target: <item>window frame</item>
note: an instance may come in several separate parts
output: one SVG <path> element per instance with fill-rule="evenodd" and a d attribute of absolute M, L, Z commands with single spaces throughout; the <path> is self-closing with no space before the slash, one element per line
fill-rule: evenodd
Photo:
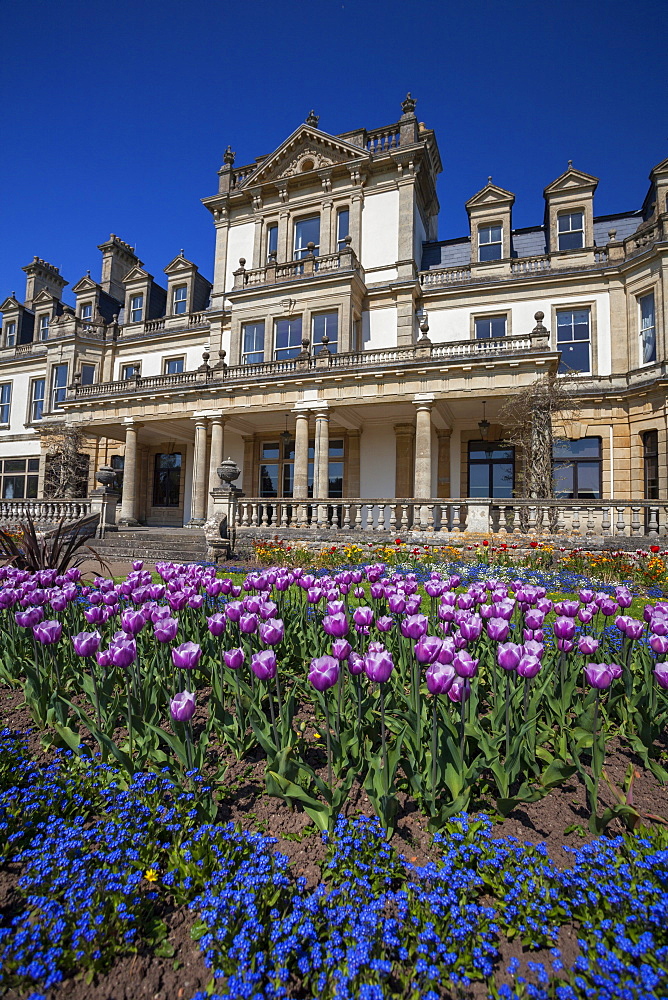
<path fill-rule="evenodd" d="M 38 325 L 39 342 L 43 342 L 49 339 L 50 317 L 48 313 L 39 314 Z"/>
<path fill-rule="evenodd" d="M 477 242 L 478 252 L 477 257 L 478 263 L 486 263 L 498 261 L 504 259 L 504 241 L 503 224 L 500 220 L 499 222 L 488 222 L 478 225 L 477 230 Z M 500 233 L 499 239 L 482 241 L 481 239 L 483 232 L 490 232 L 498 229 Z M 484 258 L 482 252 L 482 247 L 498 247 L 499 251 L 498 256 L 491 256 Z"/>
<path fill-rule="evenodd" d="M 172 315 L 187 315 L 188 311 L 188 283 L 181 283 L 174 286 L 172 292 Z M 181 292 L 185 293 L 181 297 L 177 297 L 177 293 Z M 182 304 L 183 308 L 179 308 Z"/>
<path fill-rule="evenodd" d="M 143 322 L 144 316 L 144 305 L 145 297 L 143 292 L 139 292 L 130 296 L 129 304 L 130 322 L 131 324 Z M 141 300 L 139 306 L 136 306 L 135 303 L 138 299 Z M 139 312 L 139 316 L 135 318 L 135 313 Z"/>
<path fill-rule="evenodd" d="M 95 384 L 96 380 L 97 365 L 89 363 L 82 363 L 81 365 L 80 372 L 81 376 L 80 385 L 91 385 Z M 84 381 L 84 369 L 92 370 L 92 377 L 90 381 Z"/>
<path fill-rule="evenodd" d="M 565 209 L 556 213 L 557 238 L 557 252 L 573 252 L 585 248 L 585 213 L 584 209 Z M 575 229 L 571 227 L 567 230 L 560 230 L 560 220 L 567 218 L 571 221 L 574 215 L 580 215 L 580 227 Z M 562 237 L 568 237 L 578 233 L 581 233 L 581 243 L 577 246 L 562 246 Z"/>
<path fill-rule="evenodd" d="M 5 323 L 4 340 L 4 347 L 16 347 L 17 341 L 17 320 L 12 320 Z"/>
<path fill-rule="evenodd" d="M 592 502 L 603 499 L 603 479 L 602 475 L 603 465 L 603 441 L 601 435 L 587 435 L 584 437 L 566 441 L 566 439 L 555 440 L 553 444 L 552 459 L 552 472 L 555 496 L 559 499 L 570 499 L 583 502 Z M 564 443 L 573 444 L 577 441 L 598 441 L 598 457 L 587 456 L 566 458 L 555 456 L 555 448 Z M 595 491 L 599 493 L 597 497 L 580 497 L 580 492 L 578 478 L 578 467 L 585 464 L 598 464 L 598 483 Z M 555 468 L 560 465 L 565 468 L 572 467 L 573 471 L 573 497 L 559 496 L 554 481 Z"/>
<path fill-rule="evenodd" d="M 287 317 L 283 316 L 273 318 L 273 357 L 275 361 L 281 361 L 292 360 L 301 352 L 302 346 L 302 340 L 304 340 L 304 318 L 302 314 L 298 314 L 300 315 Z M 299 321 L 299 345 L 289 344 L 287 347 L 277 348 L 278 334 L 277 328 L 279 323 L 295 323 Z M 291 332 L 288 329 L 288 338 Z M 292 351 L 296 353 L 287 354 Z"/>
<path fill-rule="evenodd" d="M 319 256 L 322 234 L 322 221 L 320 213 L 312 213 L 295 219 L 293 223 L 293 238 L 292 242 L 293 248 L 293 252 L 292 259 L 296 261 L 302 260 L 309 254 L 308 245 L 309 239 L 303 246 L 297 247 L 297 241 L 298 227 L 302 224 L 310 221 L 317 220 L 318 224 L 318 240 L 314 242 L 314 256 Z"/>
<path fill-rule="evenodd" d="M 643 497 L 647 500 L 658 500 L 660 495 L 660 477 L 658 429 L 652 428 L 642 432 L 641 437 L 643 468 Z"/>
<path fill-rule="evenodd" d="M 337 353 L 338 349 L 340 329 L 340 314 L 338 309 L 325 309 L 312 312 L 310 315 L 310 341 L 313 346 L 314 350 L 320 350 L 323 346 L 320 333 L 320 339 L 316 339 L 315 325 L 317 320 L 321 318 L 331 317 L 335 317 L 336 329 L 336 334 L 335 338 L 330 338 L 327 332 L 327 322 L 325 322 L 325 332 L 329 340 L 327 347 L 330 352 Z"/>
<path fill-rule="evenodd" d="M 84 322 L 92 322 L 93 314 L 93 301 L 88 301 L 86 302 L 81 302 L 79 306 L 79 318 Z M 88 311 L 88 315 L 84 314 Z"/>
<path fill-rule="evenodd" d="M 183 374 L 185 370 L 186 358 L 183 354 L 178 356 L 169 357 L 163 359 L 163 375 L 172 375 Z M 181 367 L 180 371 L 174 372 L 168 371 L 169 364 L 180 361 Z"/>
<path fill-rule="evenodd" d="M 119 381 L 127 381 L 136 377 L 141 377 L 141 371 L 142 365 L 141 361 L 136 361 L 132 362 L 121 362 L 120 364 Z M 125 374 L 129 368 L 134 368 L 137 370 L 130 375 Z"/>
<path fill-rule="evenodd" d="M 510 322 L 511 316 L 510 312 L 504 311 L 503 312 L 485 313 L 479 314 L 471 313 L 471 339 L 476 340 L 500 339 L 500 337 L 508 337 L 510 334 Z M 478 336 L 478 324 L 486 322 L 492 323 L 494 320 L 504 320 L 504 334 L 496 336 L 491 336 L 491 327 L 489 336 Z"/>
<path fill-rule="evenodd" d="M 67 389 L 69 374 L 69 366 L 67 362 L 61 362 L 52 366 L 51 371 L 51 384 L 50 407 L 50 412 L 60 411 L 62 407 L 61 403 L 65 401 L 67 393 Z M 56 378 L 58 377 L 58 373 L 64 369 L 64 381 L 62 385 L 56 383 Z M 62 397 L 58 400 L 58 395 L 62 390 Z"/>
<path fill-rule="evenodd" d="M 0 383 L 0 426 L 7 427 L 11 424 L 11 407 L 13 392 L 13 385 L 11 381 Z M 6 407 L 7 413 L 7 419 L 2 419 L 3 415 L 3 411 Z M 4 398 L 6 388 L 8 391 L 6 401 Z"/>
<path fill-rule="evenodd" d="M 517 457 L 515 447 L 502 441 L 482 441 L 478 439 L 468 440 L 466 455 L 466 461 L 467 491 L 470 499 L 494 499 L 503 500 L 512 498 L 514 494 L 517 471 Z M 478 467 L 488 466 L 488 483 L 490 490 L 487 497 L 479 497 L 475 498 L 471 496 L 471 465 Z M 493 466 L 510 465 L 512 469 L 512 480 L 508 497 L 494 496 L 494 485 Z M 487 457 L 482 459 L 472 458 L 471 453 L 473 449 L 486 451 Z M 510 458 L 493 458 L 493 450 L 510 452 Z"/>
<path fill-rule="evenodd" d="M 342 206 L 337 209 L 336 216 L 336 244 L 338 252 L 340 252 L 345 249 L 347 245 L 345 241 L 346 236 L 350 235 L 350 210 L 349 206 Z M 347 231 L 342 234 L 341 231 L 341 219 L 345 214 L 347 217 Z"/>
<path fill-rule="evenodd" d="M 153 478 L 151 499 L 152 501 L 151 506 L 155 508 L 178 509 L 181 505 L 181 489 L 183 477 L 183 452 L 173 452 L 169 453 L 161 452 L 156 452 L 154 456 L 153 465 Z M 159 487 L 158 474 L 159 471 L 170 473 L 178 470 L 178 480 L 176 502 L 167 503 L 155 501 L 161 499 L 160 492 L 167 493 L 167 490 L 160 491 Z M 179 456 L 179 461 L 178 466 L 162 469 L 158 469 L 158 461 L 162 456 L 166 457 Z M 165 477 L 165 481 L 175 477 Z"/>
<path fill-rule="evenodd" d="M 46 396 L 46 376 L 34 377 L 30 382 L 28 422 L 33 423 L 43 420 L 44 406 Z M 41 382 L 41 397 L 36 397 L 35 389 Z M 39 404 L 39 415 L 36 415 L 36 411 L 35 407 Z"/>
<path fill-rule="evenodd" d="M 39 481 L 39 457 L 29 456 L 25 458 L 7 458 L 0 460 L 0 497 L 4 500 L 36 499 L 38 495 Z M 6 487 L 5 483 L 6 479 L 15 479 L 23 478 L 23 496 L 13 496 L 9 497 L 5 495 Z M 24 467 L 22 471 L 5 471 L 6 463 L 18 463 L 23 461 Z"/>
<path fill-rule="evenodd" d="M 264 320 L 254 321 L 250 320 L 241 323 L 241 364 L 253 364 L 264 363 L 266 350 L 266 323 Z M 246 335 L 251 332 L 249 328 L 255 328 L 254 333 L 255 338 L 261 326 L 261 350 L 257 349 L 257 343 L 254 350 L 245 350 L 246 344 Z M 260 354 L 260 357 L 250 361 L 249 358 Z"/>
<path fill-rule="evenodd" d="M 656 363 L 657 357 L 656 320 L 656 300 L 655 291 L 653 288 L 637 296 L 638 312 L 639 354 L 639 363 L 641 367 Z M 651 326 L 643 327 L 643 302 L 651 300 L 652 306 L 652 322 Z M 653 343 L 653 356 L 649 360 L 645 360 L 645 335 L 647 331 L 652 331 Z"/>
<path fill-rule="evenodd" d="M 572 343 L 587 343 L 581 340 L 559 341 L 559 316 L 566 313 L 588 312 L 589 340 L 589 371 L 583 371 L 566 366 L 562 356 L 559 367 L 558 374 L 564 374 L 571 373 L 589 376 L 596 374 L 595 361 L 597 354 L 596 321 L 595 307 L 593 303 L 570 303 L 560 306 L 553 306 L 554 349 L 559 352 L 561 343 L 565 344 Z M 572 322 L 572 326 L 577 325 Z"/>
<path fill-rule="evenodd" d="M 266 244 L 265 251 L 265 257 L 268 263 L 272 258 L 272 256 L 277 259 L 278 249 L 279 226 L 278 222 L 271 222 L 267 223 L 265 240 Z M 275 234 L 275 241 L 272 238 L 272 234 Z M 276 242 L 275 243 L 275 247 L 272 247 L 272 242 Z"/>

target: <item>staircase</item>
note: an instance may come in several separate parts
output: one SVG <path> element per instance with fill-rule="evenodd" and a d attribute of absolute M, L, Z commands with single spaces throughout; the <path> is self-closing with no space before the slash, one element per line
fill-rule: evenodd
<path fill-rule="evenodd" d="M 185 563 L 206 561 L 206 542 L 202 528 L 153 528 L 140 526 L 107 533 L 104 539 L 92 539 L 90 545 L 106 562 L 119 562 L 138 559 L 144 560 L 148 566 L 163 561 L 169 561 Z"/>

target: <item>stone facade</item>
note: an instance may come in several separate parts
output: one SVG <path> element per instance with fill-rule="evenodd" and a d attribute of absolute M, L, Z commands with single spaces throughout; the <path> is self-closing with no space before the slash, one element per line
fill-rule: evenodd
<path fill-rule="evenodd" d="M 73 305 L 62 300 L 66 283 L 56 267 L 36 257 L 26 268 L 26 298 L 5 298 L 0 356 L 0 498 L 42 495 L 45 459 L 42 430 L 57 420 L 85 426 L 92 490 L 97 466 L 111 463 L 123 476 L 120 524 L 202 525 L 211 515 L 217 465 L 229 455 L 243 472 L 238 484 L 246 497 L 273 500 L 511 497 L 522 456 L 504 457 L 500 410 L 508 398 L 542 374 L 565 366 L 578 371 L 583 402 L 576 421 L 560 428 L 562 491 L 575 499 L 668 499 L 665 310 L 668 267 L 668 160 L 651 169 L 648 196 L 638 210 L 602 218 L 593 212 L 597 179 L 571 166 L 545 189 L 545 222 L 525 230 L 512 229 L 513 193 L 490 181 L 466 203 L 471 231 L 460 238 L 439 241 L 436 180 L 442 166 L 435 134 L 419 122 L 409 95 L 398 121 L 384 128 L 329 135 L 313 113 L 273 152 L 239 168 L 229 146 L 218 174 L 218 192 L 203 200 L 216 233 L 211 283 L 182 252 L 166 266 L 163 285 L 144 269 L 132 246 L 113 235 L 103 244 L 100 282 L 86 275 L 73 286 Z M 491 428 L 484 443 L 479 426 L 484 415 Z"/>

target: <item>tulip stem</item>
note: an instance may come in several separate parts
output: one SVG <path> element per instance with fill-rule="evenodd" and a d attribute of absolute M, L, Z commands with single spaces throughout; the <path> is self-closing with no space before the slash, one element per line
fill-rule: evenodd
<path fill-rule="evenodd" d="M 505 716 L 505 760 L 508 761 L 510 749 L 510 686 L 511 684 L 510 671 L 506 671 L 506 693 Z"/>
<path fill-rule="evenodd" d="M 274 740 L 277 750 L 279 749 L 279 745 L 273 700 L 273 694 L 268 686 L 267 691 L 269 703 L 271 721 Z"/>
<path fill-rule="evenodd" d="M 594 818 L 597 814 L 598 789 L 600 777 L 600 770 L 598 758 L 598 717 L 599 711 L 600 689 L 596 688 L 594 707 L 593 734 L 592 757 L 592 768 L 594 773 L 593 798 L 591 805 L 591 811 Z"/>
<path fill-rule="evenodd" d="M 332 763 L 331 742 L 330 723 L 329 700 L 329 689 L 324 690 L 324 697 L 326 724 L 327 763 L 328 771 L 328 785 L 331 791 L 332 785 Z"/>
<path fill-rule="evenodd" d="M 189 772 L 193 770 L 192 740 L 192 724 L 190 720 L 188 720 L 185 725 L 186 746 L 187 764 Z"/>
<path fill-rule="evenodd" d="M 278 669 L 277 670 L 275 676 L 275 681 L 277 698 L 279 718 L 281 721 L 283 716 L 282 701 L 282 697 Z"/>
<path fill-rule="evenodd" d="M 361 688 L 361 679 L 359 675 L 356 675 L 356 683 L 357 705 L 357 712 L 358 726 L 361 727 L 362 721 L 362 708 L 361 703 L 362 699 Z"/>
<path fill-rule="evenodd" d="M 464 688 L 462 688 L 462 696 L 460 706 L 460 752 L 462 767 L 465 765 L 465 708 L 466 700 L 464 696 Z"/>
<path fill-rule="evenodd" d="M 384 703 L 384 687 L 381 682 L 380 689 L 380 705 L 381 727 L 382 761 L 382 766 L 384 777 L 385 795 L 389 795 L 389 764 L 387 752 Z"/>
<path fill-rule="evenodd" d="M 129 739 L 129 752 L 131 761 L 133 757 L 133 733 L 132 722 L 131 699 L 130 683 L 128 678 L 126 681 L 127 716 L 127 720 Z"/>
<path fill-rule="evenodd" d="M 438 726 L 437 714 L 438 710 L 437 705 L 437 697 L 433 696 L 432 728 L 431 750 L 432 758 L 432 770 L 431 779 L 432 801 L 435 810 L 436 796 L 436 767 L 437 745 L 437 724 Z"/>

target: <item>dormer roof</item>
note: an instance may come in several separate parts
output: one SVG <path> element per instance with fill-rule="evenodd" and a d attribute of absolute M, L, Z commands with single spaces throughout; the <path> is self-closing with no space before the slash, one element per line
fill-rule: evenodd
<path fill-rule="evenodd" d="M 368 151 L 345 140 L 328 134 L 308 124 L 302 124 L 271 154 L 260 159 L 255 169 L 248 174 L 237 189 L 253 187 L 258 184 L 308 172 L 337 164 L 371 159 L 371 155 Z"/>
<path fill-rule="evenodd" d="M 568 169 L 544 189 L 544 196 L 580 191 L 589 191 L 593 194 L 598 184 L 598 178 L 576 169 L 569 163 Z"/>
<path fill-rule="evenodd" d="M 492 183 L 490 179 L 483 189 L 478 192 L 470 199 L 466 202 L 465 206 L 468 212 L 473 208 L 512 206 L 515 200 L 514 194 Z"/>
<path fill-rule="evenodd" d="M 14 296 L 8 296 L 0 305 L 0 312 L 6 312 L 15 311 L 23 308 L 22 303 L 16 300 Z"/>
<path fill-rule="evenodd" d="M 185 258 L 182 251 L 178 256 L 173 259 L 164 269 L 164 272 L 168 275 L 188 270 L 197 270 L 197 265 Z"/>
<path fill-rule="evenodd" d="M 43 305 L 53 305 L 54 302 L 61 302 L 58 298 L 46 289 L 42 289 L 39 293 L 33 300 L 33 308 Z"/>
<path fill-rule="evenodd" d="M 100 285 L 92 280 L 89 276 L 85 276 L 76 283 L 71 290 L 77 295 L 84 293 L 90 292 L 94 293 L 102 290 Z"/>
<path fill-rule="evenodd" d="M 123 281 L 124 284 L 128 284 L 132 282 L 143 281 L 153 281 L 154 277 L 142 267 L 138 265 L 132 267 L 128 273 L 124 276 Z"/>

